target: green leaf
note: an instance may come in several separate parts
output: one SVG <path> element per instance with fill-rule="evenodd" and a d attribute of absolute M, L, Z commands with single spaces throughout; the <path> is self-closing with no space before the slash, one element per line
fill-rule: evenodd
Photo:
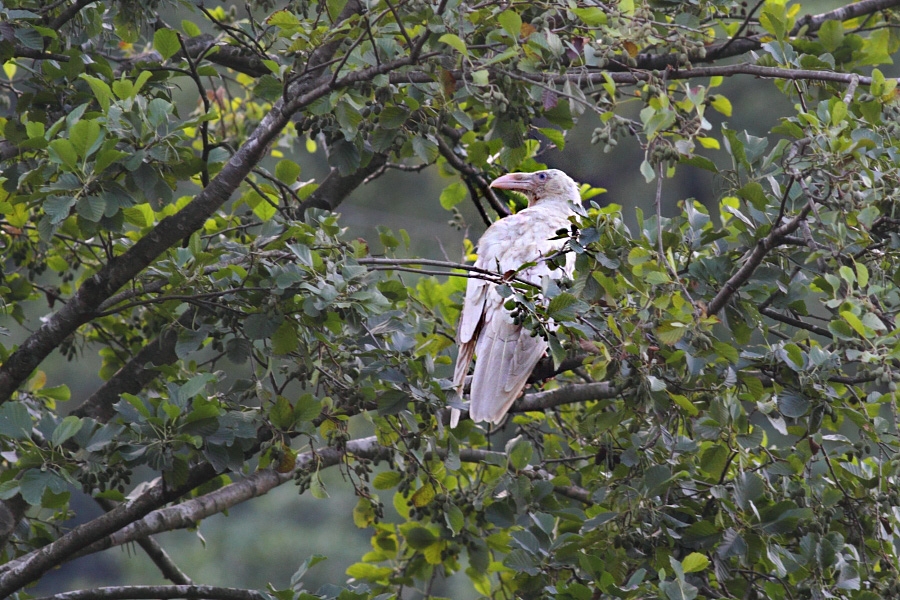
<path fill-rule="evenodd" d="M 360 166 L 360 153 L 356 145 L 343 139 L 339 139 L 331 146 L 328 161 L 331 166 L 336 167 L 342 176 L 347 176 L 354 172 Z"/>
<path fill-rule="evenodd" d="M 437 157 L 439 152 L 437 144 L 427 137 L 421 136 L 417 136 L 412 139 L 412 146 L 415 153 L 424 163 L 429 164 L 433 162 Z"/>
<path fill-rule="evenodd" d="M 440 37 L 438 41 L 447 44 L 468 58 L 469 54 L 468 49 L 464 41 L 456 35 L 451 33 L 445 33 Z"/>
<path fill-rule="evenodd" d="M 96 120 L 90 119 L 82 119 L 73 125 L 69 131 L 69 139 L 78 155 L 82 158 L 87 158 L 99 148 L 103 141 L 103 133 L 100 126 Z"/>
<path fill-rule="evenodd" d="M 41 499 L 50 481 L 51 473 L 34 469 L 29 469 L 24 473 L 19 482 L 19 487 L 22 498 L 30 505 L 38 507 L 41 503 Z"/>
<path fill-rule="evenodd" d="M 290 185 L 296 183 L 296 182 L 301 172 L 301 166 L 294 161 L 286 159 L 282 159 L 276 164 L 274 173 L 276 178 L 283 183 Z"/>
<path fill-rule="evenodd" d="M 104 81 L 96 77 L 85 74 L 81 74 L 79 77 L 88 83 L 88 84 L 101 107 L 104 113 L 108 112 L 113 95 L 109 85 Z"/>
<path fill-rule="evenodd" d="M 40 392 L 41 396 L 64 402 L 70 400 L 71 396 L 71 392 L 68 386 L 63 384 L 57 386 L 41 388 Z"/>
<path fill-rule="evenodd" d="M 421 526 L 415 525 L 404 532 L 405 539 L 411 548 L 418 550 L 423 550 L 438 540 L 438 538 L 429 530 Z"/>
<path fill-rule="evenodd" d="M 843 23 L 838 20 L 828 20 L 822 24 L 817 33 L 819 40 L 823 45 L 826 51 L 833 52 L 842 44 L 844 37 Z"/>
<path fill-rule="evenodd" d="M 75 170 L 78 163 L 78 154 L 70 140 L 66 139 L 54 139 L 49 144 L 49 155 L 52 162 L 66 166 L 70 170 Z"/>
<path fill-rule="evenodd" d="M 55 446 L 60 446 L 65 442 L 77 434 L 81 429 L 84 423 L 82 419 L 71 415 L 66 417 L 57 425 L 52 434 L 51 439 L 51 443 Z"/>
<path fill-rule="evenodd" d="M 726 446 L 719 444 L 714 444 L 703 451 L 700 458 L 700 467 L 703 472 L 715 479 L 720 477 L 727 463 L 729 452 Z"/>
<path fill-rule="evenodd" d="M 660 589 L 665 593 L 668 600 L 693 600 L 698 597 L 699 590 L 694 586 L 681 579 L 673 581 L 665 581 L 660 583 Z"/>
<path fill-rule="evenodd" d="M 458 535 L 465 525 L 465 518 L 462 511 L 455 504 L 451 504 L 444 512 L 444 516 L 445 522 L 454 535 Z"/>
<path fill-rule="evenodd" d="M 514 39 L 518 39 L 520 35 L 522 27 L 522 19 L 514 10 L 506 10 L 497 15 L 497 20 L 501 27 Z"/>
<path fill-rule="evenodd" d="M 296 327 L 291 321 L 285 320 L 271 336 L 272 348 L 272 352 L 277 355 L 284 355 L 293 352 L 298 348 L 299 342 L 299 338 Z"/>
<path fill-rule="evenodd" d="M 574 14 L 586 25 L 590 27 L 595 27 L 607 24 L 607 17 L 605 11 L 599 7 L 593 5 L 592 7 L 576 8 L 571 9 Z"/>
<path fill-rule="evenodd" d="M 507 454 L 510 467 L 515 470 L 520 470 L 527 466 L 533 454 L 533 447 L 531 441 L 522 436 L 517 436 L 507 442 L 505 450 Z"/>
<path fill-rule="evenodd" d="M 32 428 L 32 420 L 27 408 L 21 402 L 9 401 L 0 406 L 0 435 L 14 439 L 26 439 L 31 436 Z"/>
<path fill-rule="evenodd" d="M 454 182 L 444 188 L 440 196 L 440 204 L 445 210 L 449 210 L 458 204 L 466 198 L 468 193 L 467 187 L 461 182 Z"/>
<path fill-rule="evenodd" d="M 778 396 L 778 406 L 779 410 L 784 416 L 792 418 L 798 418 L 804 416 L 810 408 L 810 401 L 804 394 L 790 390 L 783 390 Z"/>
<path fill-rule="evenodd" d="M 294 408 L 294 420 L 298 423 L 310 422 L 317 418 L 321 413 L 323 406 L 322 402 L 311 394 L 307 393 L 302 395 L 295 401 Z"/>
<path fill-rule="evenodd" d="M 107 204 L 104 197 L 93 195 L 81 197 L 76 204 L 76 211 L 79 216 L 91 222 L 95 223 L 99 222 L 106 212 Z"/>
<path fill-rule="evenodd" d="M 861 336 L 865 338 L 874 335 L 874 331 L 866 327 L 860 319 L 850 310 L 845 310 L 840 312 L 841 317 Z"/>
<path fill-rule="evenodd" d="M 182 30 L 190 37 L 196 37 L 202 35 L 202 30 L 196 24 L 191 21 L 185 20 L 181 21 Z"/>
<path fill-rule="evenodd" d="M 284 431 L 289 430 L 294 421 L 294 411 L 290 404 L 284 396 L 279 396 L 275 403 L 269 411 L 269 419 L 275 427 Z"/>
<path fill-rule="evenodd" d="M 153 46 L 160 54 L 164 60 L 166 60 L 176 54 L 181 48 L 177 32 L 171 29 L 165 28 L 155 30 L 153 41 Z"/>
<path fill-rule="evenodd" d="M 372 479 L 372 484 L 375 489 L 384 490 L 390 489 L 397 486 L 402 480 L 402 476 L 400 473 L 393 471 L 384 471 L 386 472 L 379 473 Z"/>
<path fill-rule="evenodd" d="M 732 117 L 732 105 L 729 99 L 723 95 L 719 94 L 710 97 L 710 105 L 718 112 L 728 117 Z"/>

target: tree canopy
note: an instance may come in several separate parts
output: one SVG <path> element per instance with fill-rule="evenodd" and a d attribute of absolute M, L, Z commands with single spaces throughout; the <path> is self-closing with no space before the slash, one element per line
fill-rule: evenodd
<path fill-rule="evenodd" d="M 6 0 L 0 4 L 0 131 L 0 303 L 4 316 L 0 352 L 0 597 L 26 598 L 29 587 L 63 562 L 137 542 L 172 585 L 100 587 L 71 593 L 65 598 L 434 598 L 446 579 L 465 580 L 472 594 L 493 597 L 617 598 L 874 599 L 900 596 L 900 445 L 896 415 L 900 377 L 900 160 L 897 80 L 884 75 L 900 45 L 898 0 L 865 0 L 826 7 L 779 0 L 612 0 L 608 2 L 407 0 L 266 1 L 230 6 L 138 0 Z M 628 142 L 643 155 L 617 176 L 652 182 L 657 192 L 646 211 L 604 201 L 603 190 L 583 184 L 584 213 L 558 234 L 576 257 L 575 277 L 534 287 L 509 276 L 412 254 L 409 234 L 384 225 L 376 241 L 350 236 L 335 211 L 355 189 L 395 171 L 442 181 L 442 193 L 415 201 L 439 206 L 459 225 L 463 206 L 486 224 L 515 210 L 522 200 L 488 187 L 503 172 L 543 169 L 548 149 L 565 147 L 581 122 L 597 124 L 582 153 L 601 158 Z M 338 469 L 357 506 L 343 517 L 372 536 L 343 579 L 309 590 L 303 577 L 322 557 L 299 563 L 293 580 L 260 591 L 192 581 L 151 536 L 197 523 L 286 483 L 328 503 L 322 472 Z M 465 420 L 454 430 L 447 427 L 447 406 L 463 407 L 450 382 L 456 321 L 467 276 L 495 280 L 522 325 L 547 338 L 551 348 L 501 431 Z M 731 128 L 738 94 L 782 94 L 788 107 L 767 133 Z M 717 182 L 703 202 L 685 196 L 663 210 L 663 197 L 674 176 L 703 172 Z M 87 368 L 100 355 L 95 389 L 73 394 L 88 374 L 57 382 L 46 366 L 54 353 Z M 78 497 L 94 498 L 107 512 L 72 524 Z M 306 180 L 300 164 L 313 155 L 328 159 L 325 175 Z"/>

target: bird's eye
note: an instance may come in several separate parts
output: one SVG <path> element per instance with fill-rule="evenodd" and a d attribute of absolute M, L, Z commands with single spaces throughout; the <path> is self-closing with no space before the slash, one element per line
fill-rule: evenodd
<path fill-rule="evenodd" d="M 547 176 L 546 173 L 539 173 L 538 175 L 538 179 L 542 181 L 545 180 L 546 180 Z"/>

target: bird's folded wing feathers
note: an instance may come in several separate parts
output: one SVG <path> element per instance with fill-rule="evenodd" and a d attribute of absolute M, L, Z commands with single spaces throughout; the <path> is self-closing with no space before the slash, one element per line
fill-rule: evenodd
<path fill-rule="evenodd" d="M 470 416 L 474 421 L 488 421 L 499 423 L 512 404 L 522 391 L 534 366 L 547 349 L 547 343 L 539 337 L 532 337 L 527 329 L 513 323 L 506 312 L 488 311 L 488 316 L 480 333 L 475 350 L 480 358 L 476 363 L 470 395 L 471 399 Z"/>

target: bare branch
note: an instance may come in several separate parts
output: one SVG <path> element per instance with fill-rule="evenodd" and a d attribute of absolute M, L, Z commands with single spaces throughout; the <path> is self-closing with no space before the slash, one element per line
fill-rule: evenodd
<path fill-rule="evenodd" d="M 441 136 L 437 136 L 438 148 L 441 154 L 451 166 L 463 175 L 467 180 L 471 180 L 474 184 L 481 192 L 484 198 L 486 198 L 491 206 L 501 217 L 509 215 L 509 211 L 506 207 L 500 200 L 495 193 L 481 171 L 463 160 L 460 156 L 457 155 Z"/>
<path fill-rule="evenodd" d="M 201 585 L 175 585 L 173 586 L 130 586 L 100 587 L 57 594 L 36 599 L 37 600 L 162 600 L 186 598 L 190 599 L 225 600 L 269 600 L 270 596 L 266 594 L 252 590 Z"/>
<path fill-rule="evenodd" d="M 6 597 L 39 578 L 45 573 L 73 556 L 84 547 L 108 536 L 126 525 L 142 518 L 154 510 L 174 500 L 215 476 L 215 472 L 211 465 L 203 464 L 194 469 L 188 477 L 187 483 L 175 489 L 168 488 L 161 480 L 135 500 L 121 504 L 111 511 L 87 523 L 76 527 L 55 541 L 5 564 L 0 567 L 0 597 Z"/>
<path fill-rule="evenodd" d="M 770 251 L 781 243 L 783 237 L 792 233 L 798 229 L 809 213 L 812 205 L 808 202 L 799 214 L 789 221 L 773 228 L 765 238 L 759 240 L 742 266 L 723 286 L 707 307 L 707 314 L 712 315 L 718 313 L 727 303 L 730 299 L 750 277 L 756 269 L 762 262 Z"/>
<path fill-rule="evenodd" d="M 786 315 L 784 315 L 769 307 L 761 307 L 759 312 L 764 315 L 772 319 L 798 328 L 803 329 L 824 337 L 832 338 L 831 332 L 824 328 L 807 323 L 799 319 Z"/>
<path fill-rule="evenodd" d="M 137 542 L 148 556 L 159 569 L 163 576 L 177 585 L 193 585 L 194 582 L 179 568 L 160 544 L 150 537 L 137 539 Z M 108 499 L 96 498 L 97 502 L 107 513 L 115 508 L 116 504 Z"/>
<path fill-rule="evenodd" d="M 302 218 L 306 211 L 311 208 L 330 210 L 335 210 L 354 190 L 365 182 L 369 177 L 383 168 L 387 161 L 387 155 L 378 153 L 372 156 L 367 165 L 361 167 L 349 175 L 341 175 L 337 168 L 333 168 L 314 192 L 300 204 L 296 211 L 297 218 Z"/>

